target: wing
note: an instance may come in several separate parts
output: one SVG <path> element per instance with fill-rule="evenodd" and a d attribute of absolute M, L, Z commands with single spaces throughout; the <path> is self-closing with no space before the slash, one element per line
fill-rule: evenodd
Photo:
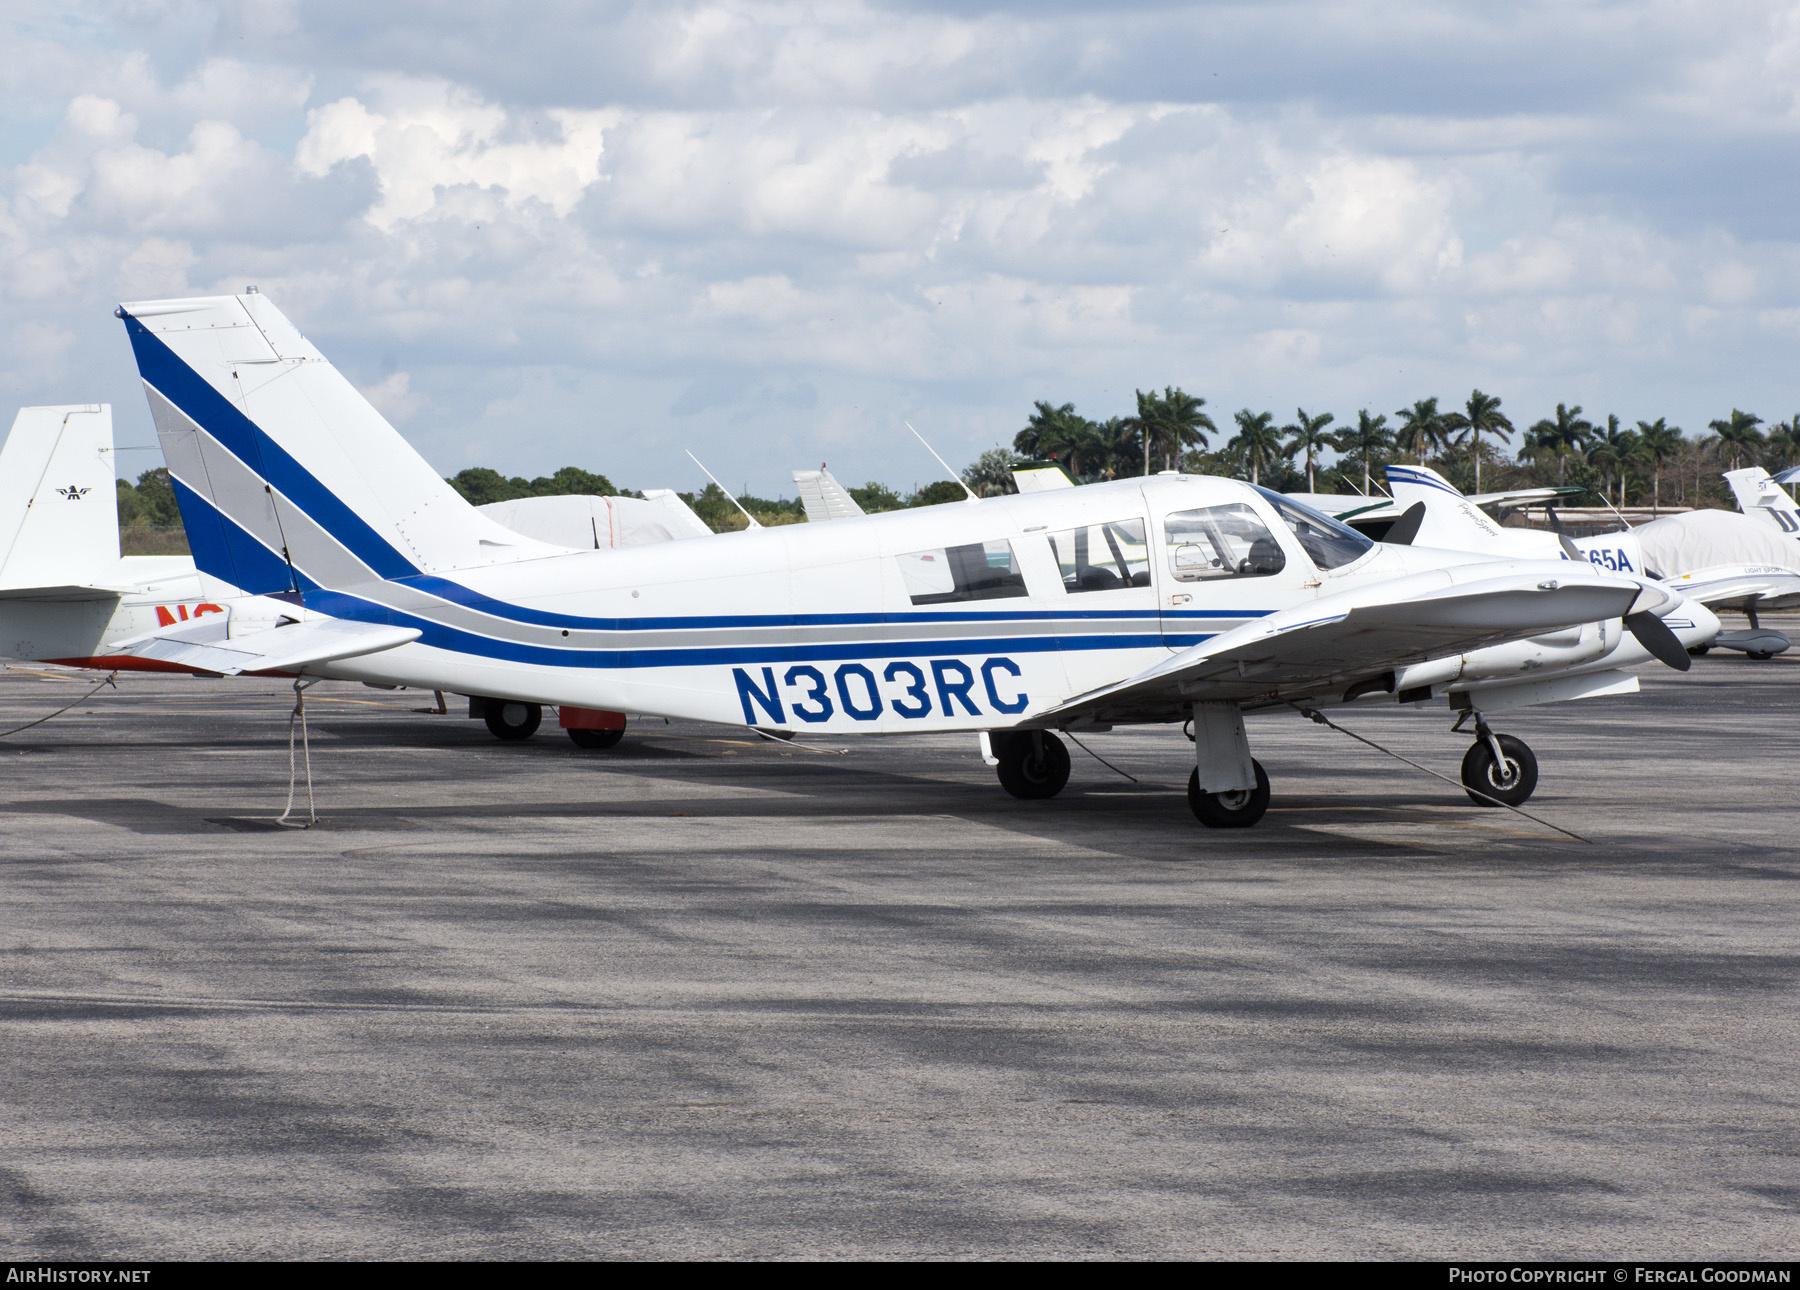
<path fill-rule="evenodd" d="M 1668 584 L 1686 597 L 1710 607 L 1752 607 L 1760 611 L 1773 611 L 1800 606 L 1800 574 L 1788 569 L 1770 566 L 1727 565 L 1704 569 L 1667 579 Z"/>
<path fill-rule="evenodd" d="M 420 630 L 321 617 L 252 630 L 236 637 L 229 634 L 230 624 L 225 614 L 209 616 L 146 636 L 137 637 L 108 647 L 113 654 L 152 659 L 203 672 L 232 675 L 248 672 L 291 672 L 302 667 L 379 652 L 418 639 Z"/>
<path fill-rule="evenodd" d="M 1033 720 L 1032 725 L 1092 721 L 1098 723 L 1170 719 L 1198 700 L 1233 700 L 1253 704 L 1339 693 L 1360 682 L 1406 666 L 1627 614 L 1644 597 L 1651 613 L 1678 603 L 1677 598 L 1634 582 L 1563 562 L 1488 562 L 1391 580 L 1326 597 L 1266 617 L 1188 649 L 1132 679 L 1073 699 Z"/>

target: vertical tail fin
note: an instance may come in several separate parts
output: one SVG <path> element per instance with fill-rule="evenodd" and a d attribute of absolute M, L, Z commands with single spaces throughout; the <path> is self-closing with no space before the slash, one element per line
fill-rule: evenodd
<path fill-rule="evenodd" d="M 1800 509 L 1786 490 L 1761 467 L 1750 467 L 1723 473 L 1723 477 L 1730 486 L 1742 512 L 1746 515 L 1774 526 L 1789 537 L 1800 537 Z"/>
<path fill-rule="evenodd" d="M 212 596 L 218 583 L 255 595 L 345 587 L 554 554 L 558 549 L 510 532 L 470 506 L 266 298 L 252 291 L 244 295 L 135 303 L 120 306 L 163 447 L 197 564 Z"/>
<path fill-rule="evenodd" d="M 829 520 L 862 516 L 864 512 L 840 483 L 823 466 L 818 470 L 794 470 L 792 474 L 809 522 L 824 522 Z"/>
<path fill-rule="evenodd" d="M 0 453 L 0 587 L 12 589 L 92 585 L 106 577 L 120 559 L 111 405 L 87 404 L 21 408 Z"/>
<path fill-rule="evenodd" d="M 1420 503 L 1425 509 L 1412 544 L 1456 550 L 1485 551 L 1504 549 L 1506 537 L 1501 528 L 1436 471 L 1424 466 L 1388 465 L 1384 469 L 1396 505 L 1404 511 Z"/>

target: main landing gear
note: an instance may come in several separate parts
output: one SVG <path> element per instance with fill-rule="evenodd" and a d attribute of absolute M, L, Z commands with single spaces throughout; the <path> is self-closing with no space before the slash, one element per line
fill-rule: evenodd
<path fill-rule="evenodd" d="M 543 717 L 543 705 L 536 703 L 470 696 L 470 717 L 482 719 L 495 737 L 508 742 L 528 739 L 540 729 Z M 627 718 L 624 713 L 561 705 L 557 710 L 560 725 L 577 747 L 589 750 L 612 749 L 622 741 Z"/>
<path fill-rule="evenodd" d="M 1047 799 L 1055 796 L 1067 785 L 1071 768 L 1069 753 L 1060 739 L 1048 731 L 994 732 L 989 737 L 991 750 L 998 763 L 996 771 L 1002 785 L 1012 796 L 1023 799 Z"/>
<path fill-rule="evenodd" d="M 1495 734 L 1477 713 L 1475 732 L 1476 738 L 1461 762 L 1461 778 L 1472 801 L 1481 806 L 1494 807 L 1499 803 L 1512 806 L 1522 805 L 1534 792 L 1538 779 L 1537 761 L 1532 751 L 1522 740 L 1508 734 Z"/>
<path fill-rule="evenodd" d="M 1252 759 L 1255 782 L 1254 789 L 1211 793 L 1200 790 L 1198 768 L 1190 773 L 1187 790 L 1188 803 L 1195 817 L 1204 825 L 1215 828 L 1241 828 L 1253 826 L 1263 817 L 1270 803 L 1270 782 L 1261 762 Z"/>
<path fill-rule="evenodd" d="M 498 738 L 507 741 L 516 741 L 528 738 L 538 730 L 542 720 L 542 707 L 538 704 L 489 699 L 484 702 L 483 717 L 490 732 Z"/>

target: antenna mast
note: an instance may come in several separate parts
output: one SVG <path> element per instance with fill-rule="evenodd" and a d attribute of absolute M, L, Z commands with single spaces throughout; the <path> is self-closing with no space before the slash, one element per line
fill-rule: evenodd
<path fill-rule="evenodd" d="M 961 478 L 909 422 L 902 421 L 906 426 L 960 487 L 964 490 L 967 495 L 965 504 L 972 504 L 981 500 Z"/>
<path fill-rule="evenodd" d="M 690 450 L 684 450 L 695 463 L 720 490 L 726 495 L 745 517 L 750 528 L 759 528 L 763 527 L 723 486 Z"/>

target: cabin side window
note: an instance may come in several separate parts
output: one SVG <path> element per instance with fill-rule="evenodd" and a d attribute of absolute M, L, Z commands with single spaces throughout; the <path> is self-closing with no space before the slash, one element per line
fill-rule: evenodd
<path fill-rule="evenodd" d="M 1091 525 L 1049 535 L 1049 540 L 1060 571 L 1064 590 L 1070 594 L 1149 586 L 1151 580 L 1145 523 L 1136 518 L 1101 524 Z"/>
<path fill-rule="evenodd" d="M 1242 502 L 1172 513 L 1164 521 L 1169 567 L 1175 579 L 1185 582 L 1270 576 L 1281 572 L 1287 561 L 1281 547 L 1257 512 Z"/>
<path fill-rule="evenodd" d="M 907 591 L 914 606 L 1027 596 L 1027 590 L 1009 541 L 999 540 L 919 551 L 897 557 Z"/>

